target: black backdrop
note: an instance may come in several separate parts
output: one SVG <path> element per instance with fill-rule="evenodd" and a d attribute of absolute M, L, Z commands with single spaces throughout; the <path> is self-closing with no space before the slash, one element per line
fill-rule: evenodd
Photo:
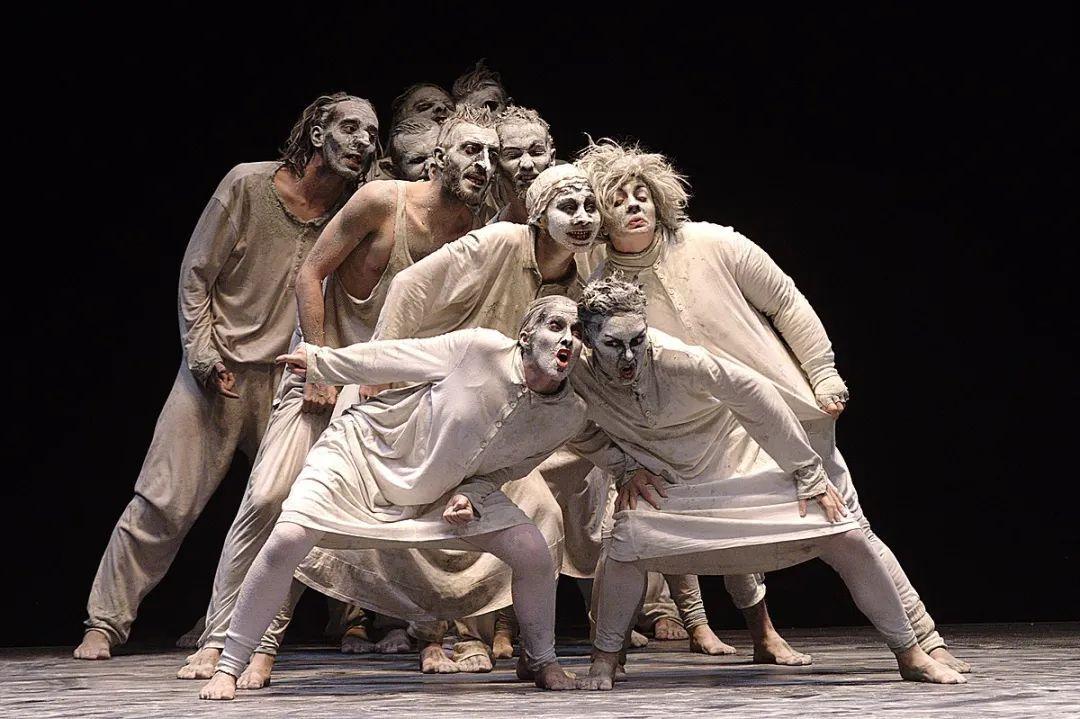
<path fill-rule="evenodd" d="M 272 159 L 301 108 L 321 92 L 343 89 L 373 99 L 386 130 L 390 100 L 407 84 L 425 79 L 447 85 L 478 57 L 487 57 L 519 103 L 538 108 L 551 123 L 562 158 L 569 157 L 590 135 L 633 137 L 671 156 L 693 181 L 692 217 L 733 225 L 765 247 L 796 280 L 826 322 L 854 399 L 838 430 L 865 508 L 940 622 L 1077 619 L 1074 429 L 1076 363 L 1069 350 L 1076 212 L 1075 117 L 1065 100 L 1074 77 L 1072 17 L 1032 9 L 1020 16 L 905 10 L 684 14 L 658 6 L 551 6 L 498 11 L 454 10 L 411 3 L 365 11 L 345 17 L 328 7 L 311 16 L 224 18 L 220 10 L 166 9 L 164 17 L 51 15 L 32 24 L 37 50 L 15 66 L 30 70 L 7 150 L 20 191 L 10 216 L 33 221 L 16 250 L 12 324 L 8 379 L 16 394 L 8 435 L 17 462 L 5 490 L 13 570 L 6 594 L 4 644 L 73 644 L 90 582 L 112 527 L 125 504 L 180 357 L 175 312 L 177 270 L 190 230 L 216 182 L 237 162 Z M 132 638 L 144 641 L 175 637 L 203 611 L 222 538 L 241 495 L 248 466 L 238 460 L 160 586 L 145 601 Z M 820 562 L 770 575 L 770 606 L 780 626 L 861 623 L 840 582 Z M 718 580 L 704 583 L 715 625 L 740 626 Z M 559 595 L 562 627 L 581 622 L 581 608 L 565 585 Z M 317 618 L 299 623 L 299 634 L 316 629 Z M 317 617 L 321 602 L 307 599 L 307 614 Z"/>

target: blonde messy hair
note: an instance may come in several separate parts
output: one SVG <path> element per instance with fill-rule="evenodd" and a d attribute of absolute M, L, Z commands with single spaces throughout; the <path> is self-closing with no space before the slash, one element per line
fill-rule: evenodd
<path fill-rule="evenodd" d="M 591 143 L 579 155 L 578 163 L 588 174 L 597 198 L 598 206 L 606 224 L 611 220 L 616 192 L 626 183 L 635 179 L 642 181 L 649 189 L 657 209 L 657 223 L 670 231 L 676 231 L 687 220 L 686 209 L 689 198 L 689 183 L 686 177 L 678 172 L 664 156 L 658 153 L 648 153 L 637 144 L 625 146 L 610 138 L 604 138 L 595 143 Z"/>

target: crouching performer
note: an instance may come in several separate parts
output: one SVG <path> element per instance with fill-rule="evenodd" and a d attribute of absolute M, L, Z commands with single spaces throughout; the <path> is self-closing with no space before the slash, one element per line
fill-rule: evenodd
<path fill-rule="evenodd" d="M 584 426 L 585 406 L 566 380 L 581 350 L 575 303 L 557 295 L 530 303 L 515 341 L 493 330 L 471 329 L 424 339 L 374 341 L 338 350 L 306 344 L 278 359 L 307 381 L 331 385 L 412 382 L 413 386 L 388 391 L 350 408 L 332 422 L 312 450 L 283 507 L 277 524 L 244 580 L 216 673 L 200 692 L 201 699 L 233 699 L 237 679 L 286 596 L 296 567 L 314 547 L 353 548 L 440 548 L 482 550 L 497 556 L 512 568 L 512 594 L 521 628 L 524 651 L 518 674 L 544 689 L 574 689 L 574 681 L 558 664 L 554 648 L 556 570 L 539 529 L 498 489 L 503 483 L 525 476 Z"/>
<path fill-rule="evenodd" d="M 611 690 L 621 650 L 644 595 L 647 571 L 726 575 L 770 571 L 820 557 L 840 574 L 858 607 L 882 635 L 895 654 L 903 679 L 936 683 L 965 683 L 963 676 L 930 658 L 920 647 L 888 571 L 825 473 L 821 457 L 811 448 L 807 434 L 775 384 L 742 365 L 647 327 L 645 290 L 618 277 L 592 282 L 584 289 L 578 311 L 588 352 L 573 374 L 572 385 L 589 406 L 589 417 L 628 457 L 624 467 L 641 466 L 620 476 L 619 502 L 597 581 L 598 611 L 593 660 L 589 676 L 578 681 L 582 688 Z"/>

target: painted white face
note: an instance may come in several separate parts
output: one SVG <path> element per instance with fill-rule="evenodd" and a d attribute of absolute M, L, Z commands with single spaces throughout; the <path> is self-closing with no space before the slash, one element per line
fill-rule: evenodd
<path fill-rule="evenodd" d="M 506 97 L 505 93 L 501 87 L 494 85 L 486 85 L 470 92 L 460 100 L 461 104 L 473 107 L 487 109 L 495 113 L 501 112 L 506 106 Z"/>
<path fill-rule="evenodd" d="M 600 325 L 590 324 L 587 328 L 589 345 L 593 350 L 595 360 L 603 372 L 620 384 L 627 385 L 632 384 L 640 373 L 647 344 L 647 325 L 644 316 L 636 314 L 618 314 L 606 318 Z"/>
<path fill-rule="evenodd" d="M 494 175 L 494 168 L 498 154 L 498 137 L 495 128 L 484 128 L 468 123 L 461 123 L 453 127 L 445 141 L 446 148 L 435 147 L 433 157 L 439 170 L 444 189 L 470 206 L 477 206 L 483 201 Z"/>
<path fill-rule="evenodd" d="M 590 187 L 568 187 L 559 191 L 548 204 L 543 217 L 543 225 L 554 241 L 563 247 L 575 253 L 588 251 L 597 244 L 601 221 L 594 194 Z"/>
<path fill-rule="evenodd" d="M 576 310 L 570 303 L 567 308 L 557 307 L 550 309 L 544 318 L 529 331 L 524 357 L 524 361 L 530 362 L 547 378 L 560 384 L 569 375 L 581 352 L 581 329 Z"/>
<path fill-rule="evenodd" d="M 440 88 L 429 86 L 422 86 L 411 92 L 402 104 L 399 120 L 416 117 L 425 117 L 440 123 L 453 111 L 454 107 L 453 101 L 448 93 Z"/>
<path fill-rule="evenodd" d="M 656 208 L 650 191 L 647 185 L 639 179 L 632 179 L 616 190 L 608 231 L 612 239 L 624 239 L 631 240 L 644 236 L 652 237 L 656 229 Z"/>
<path fill-rule="evenodd" d="M 335 105 L 325 127 L 317 126 L 312 128 L 311 138 L 313 146 L 321 148 L 327 165 L 336 173 L 350 180 L 357 180 L 375 158 L 378 120 L 369 105 L 348 101 Z"/>
<path fill-rule="evenodd" d="M 529 187 L 539 174 L 552 164 L 554 157 L 554 148 L 547 131 L 543 126 L 534 123 L 520 122 L 501 124 L 498 128 L 500 147 L 498 166 L 500 174 L 510 182 L 516 195 L 523 199 Z"/>
<path fill-rule="evenodd" d="M 398 135 L 392 140 L 390 151 L 396 177 L 401 180 L 416 181 L 426 177 L 427 164 L 437 143 L 439 131 L 438 127 L 433 127 L 429 130 L 420 134 Z"/>

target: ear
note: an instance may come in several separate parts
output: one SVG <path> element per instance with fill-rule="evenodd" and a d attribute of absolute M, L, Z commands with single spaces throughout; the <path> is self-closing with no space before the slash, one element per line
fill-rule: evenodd
<path fill-rule="evenodd" d="M 556 152 L 556 148 L 553 142 L 550 144 L 550 148 L 548 160 L 548 168 L 554 165 L 555 158 Z"/>
<path fill-rule="evenodd" d="M 315 147 L 322 147 L 325 142 L 324 129 L 318 125 L 313 125 L 310 131 L 310 136 L 311 144 Z"/>
<path fill-rule="evenodd" d="M 528 349 L 530 345 L 531 333 L 527 332 L 529 331 L 522 330 L 519 335 L 518 339 L 519 343 L 524 349 Z"/>
<path fill-rule="evenodd" d="M 433 148 L 431 156 L 431 165 L 436 169 L 441 170 L 445 168 L 446 161 L 444 148 L 437 146 Z"/>

